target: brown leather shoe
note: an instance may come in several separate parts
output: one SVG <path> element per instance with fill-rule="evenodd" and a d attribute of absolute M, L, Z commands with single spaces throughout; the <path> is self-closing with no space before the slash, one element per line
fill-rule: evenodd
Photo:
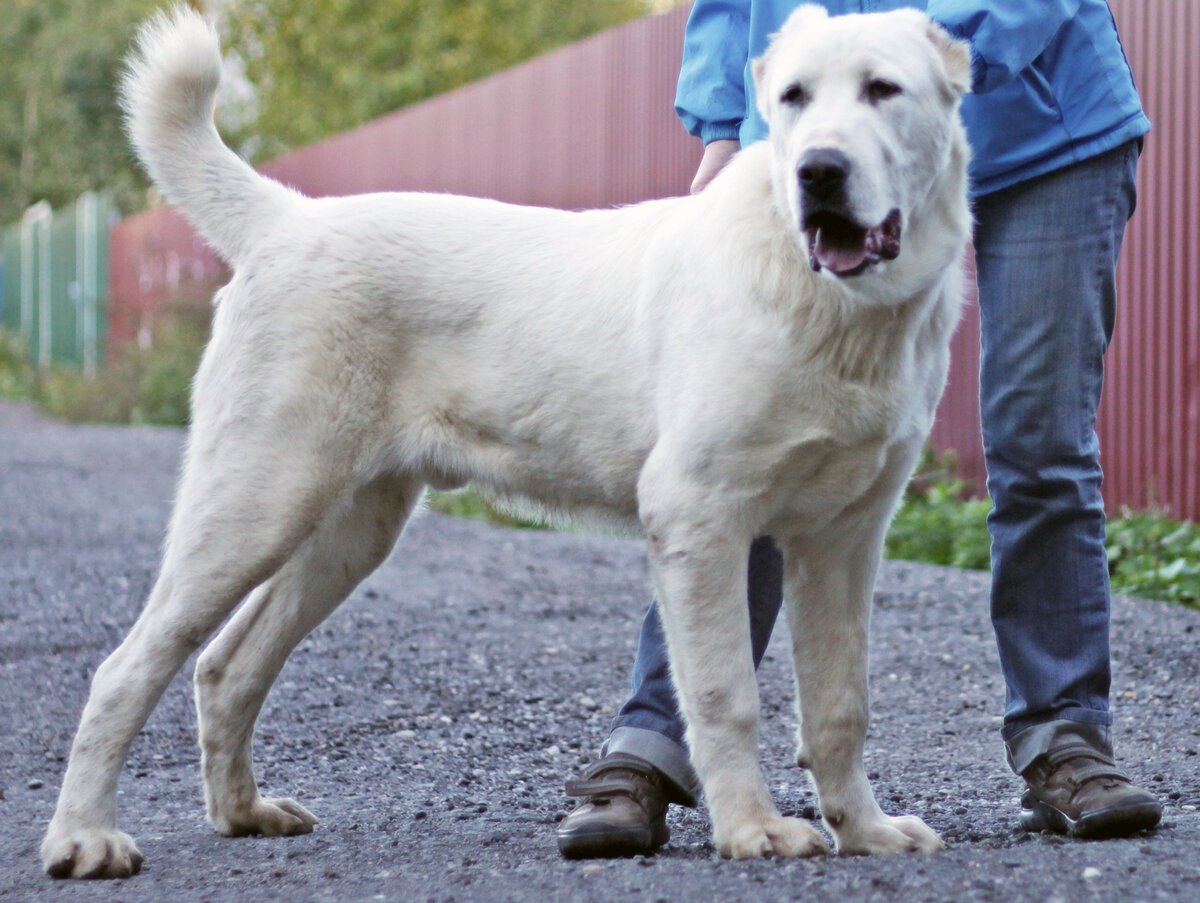
<path fill-rule="evenodd" d="M 669 830 L 666 823 L 667 797 L 662 774 L 642 759 L 625 754 L 615 753 L 599 760 L 587 768 L 579 779 L 566 781 L 565 788 L 567 796 L 583 799 L 560 823 L 556 834 L 560 851 L 566 858 L 605 858 L 649 853 L 669 840 Z"/>
<path fill-rule="evenodd" d="M 1022 774 L 1029 786 L 1022 798 L 1021 824 L 1027 830 L 1036 831 L 1047 830 L 1085 839 L 1121 837 L 1155 827 L 1161 818 L 1161 805 L 1149 792 L 1133 784 L 1127 775 L 1120 771 L 1110 757 L 1083 743 L 1071 743 L 1040 757 Z"/>

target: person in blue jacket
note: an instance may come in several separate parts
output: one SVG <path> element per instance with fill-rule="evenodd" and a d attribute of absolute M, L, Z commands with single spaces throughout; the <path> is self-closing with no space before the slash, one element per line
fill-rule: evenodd
<path fill-rule="evenodd" d="M 917 6 L 972 48 L 972 83 L 961 109 L 973 152 L 970 172 L 981 327 L 980 405 L 991 512 L 992 564 L 991 612 L 1007 694 L 1002 736 L 1010 766 L 1027 781 L 1020 821 L 1029 830 L 1051 830 L 1083 837 L 1126 835 L 1158 824 L 1161 805 L 1115 766 L 1110 727 L 1109 589 L 1098 443 L 1094 427 L 1115 305 L 1114 272 L 1125 228 L 1135 204 L 1135 174 L 1142 138 L 1149 129 L 1106 0 L 934 0 L 918 3 L 825 0 L 831 15 Z M 573 858 L 649 852 L 669 839 L 665 813 L 669 802 L 693 806 L 700 788 L 689 764 L 656 605 L 652 604 L 642 625 L 630 698 L 617 714 L 601 757 L 566 788 L 582 800 L 557 829 L 560 851 Z M 766 137 L 766 126 L 757 112 L 749 68 L 796 5 L 795 0 L 697 0 L 687 23 L 676 108 L 683 123 L 706 147 L 691 190 L 700 191 L 740 147 Z M 763 537 L 749 549 L 748 599 L 754 659 L 757 668 L 781 605 L 782 562 L 771 540 Z"/>

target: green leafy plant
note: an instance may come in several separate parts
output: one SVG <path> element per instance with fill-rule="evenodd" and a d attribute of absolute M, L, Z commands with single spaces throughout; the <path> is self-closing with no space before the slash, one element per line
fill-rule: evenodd
<path fill-rule="evenodd" d="M 1193 607 L 1200 607 L 1200 525 L 1175 520 L 1158 511 L 1135 513 L 1126 511 L 1109 522 L 1107 552 L 1113 587 L 1130 595 L 1180 602 Z"/>
<path fill-rule="evenodd" d="M 986 499 L 971 498 L 971 485 L 956 476 L 956 463 L 952 453 L 940 455 L 926 450 L 894 520 L 887 539 L 887 555 L 892 558 L 981 570 L 988 569 L 990 542 L 985 523 L 992 504 Z M 1200 608 L 1200 525 L 1173 519 L 1160 510 L 1138 512 L 1124 511 L 1121 516 L 1109 519 L 1107 531 L 1107 556 L 1113 591 L 1137 597 L 1177 602 Z"/>
<path fill-rule="evenodd" d="M 888 557 L 969 569 L 988 569 L 991 543 L 986 530 L 986 517 L 991 508 L 990 500 L 972 498 L 972 485 L 956 476 L 956 460 L 953 453 L 938 454 L 926 449 L 890 527 L 885 552 Z"/>
<path fill-rule="evenodd" d="M 988 500 L 962 499 L 956 486 L 938 484 L 920 495 L 906 499 L 894 519 L 887 538 L 886 551 L 887 557 L 984 571 L 989 567 L 990 542 L 986 527 L 986 517 L 992 506 Z"/>

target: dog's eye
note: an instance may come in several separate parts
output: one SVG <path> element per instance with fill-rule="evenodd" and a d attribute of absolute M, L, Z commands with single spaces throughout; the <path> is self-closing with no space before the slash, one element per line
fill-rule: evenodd
<path fill-rule="evenodd" d="M 795 84 L 788 87 L 781 95 L 780 99 L 783 104 L 791 106 L 800 107 L 804 106 L 808 100 L 807 94 L 801 86 Z"/>
<path fill-rule="evenodd" d="M 902 90 L 898 84 L 884 79 L 873 79 L 866 84 L 865 92 L 867 99 L 873 103 L 882 101 L 900 94 Z"/>

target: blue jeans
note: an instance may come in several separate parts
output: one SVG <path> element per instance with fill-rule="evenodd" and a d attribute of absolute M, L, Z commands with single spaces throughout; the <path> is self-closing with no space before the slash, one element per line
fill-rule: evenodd
<path fill-rule="evenodd" d="M 1094 428 L 1103 378 L 1103 358 L 1111 337 L 1115 310 L 1115 270 L 1126 223 L 1135 205 L 1134 180 L 1140 143 L 1135 141 L 1107 153 L 977 199 L 975 244 L 981 321 L 980 405 L 989 493 L 995 506 L 987 524 L 992 537 L 992 616 L 1007 693 L 1003 737 L 1011 767 L 1019 773 L 1052 748 L 1078 738 L 1111 756 L 1109 697 L 1109 594 L 1098 443 Z M 669 778 L 676 802 L 692 803 L 699 789 L 683 746 L 683 727 L 668 669 L 665 643 L 656 605 L 652 604 L 642 626 L 630 697 L 614 720 L 605 752 L 627 752 L 649 760 Z M 754 663 L 759 664 L 781 604 L 782 563 L 773 543 L 761 538 L 751 547 L 748 592 Z"/>
<path fill-rule="evenodd" d="M 1111 755 L 1109 696 L 1109 587 L 1098 441 L 1094 429 L 1116 304 L 1114 274 L 1126 223 L 1135 206 L 1135 177 L 1140 142 L 1136 141 L 1057 172 L 980 198 L 976 204 L 976 250 L 981 322 L 981 416 L 989 493 L 995 505 L 987 523 L 992 537 L 992 616 L 1007 693 L 1003 735 L 1010 761 L 1018 774 L 1069 731 Z"/>

